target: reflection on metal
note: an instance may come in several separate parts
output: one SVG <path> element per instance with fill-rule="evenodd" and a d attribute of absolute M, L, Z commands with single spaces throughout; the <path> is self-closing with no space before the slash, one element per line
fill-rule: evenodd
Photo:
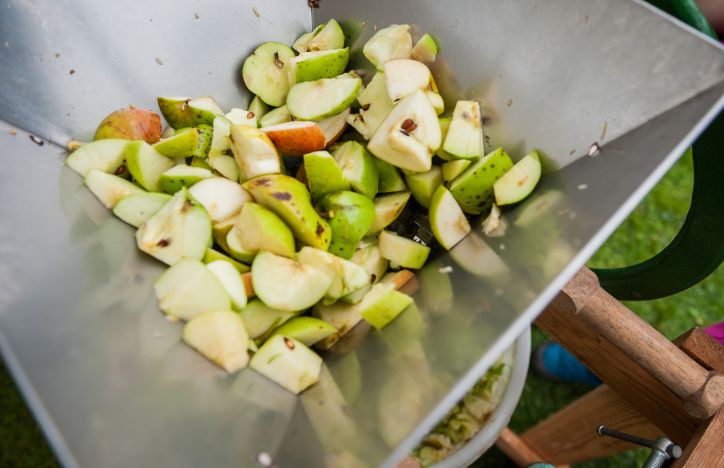
<path fill-rule="evenodd" d="M 438 252 L 422 274 L 415 304 L 382 332 L 359 327 L 326 356 L 325 382 L 297 398 L 250 370 L 229 377 L 179 342 L 180 325 L 168 323 L 158 311 L 150 286 L 163 267 L 135 250 L 132 229 L 110 215 L 83 186 L 80 178 L 62 165 L 63 151 L 54 145 L 36 146 L 29 133 L 63 146 L 71 137 L 88 137 L 106 112 L 131 104 L 153 108 L 155 94 L 213 95 L 226 108 L 249 101 L 238 80 L 238 65 L 259 41 L 290 41 L 312 25 L 306 2 L 139 2 L 91 2 L 3 0 L 0 4 L 0 119 L 0 149 L 7 170 L 0 173 L 0 252 L 0 348 L 63 464 L 70 466 L 255 466 L 262 451 L 278 466 L 334 466 L 357 462 L 389 466 L 409 452 L 529 324 L 563 285 L 631 210 L 724 103 L 724 54 L 720 46 L 697 36 L 635 2 L 624 0 L 501 2 L 491 0 L 323 2 L 314 11 L 315 23 L 336 16 L 354 43 L 352 55 L 355 66 L 365 63 L 358 48 L 377 26 L 410 21 L 417 33 L 431 32 L 443 47 L 433 72 L 450 105 L 458 97 L 479 98 L 486 114 L 487 147 L 503 144 L 516 160 L 535 145 L 561 170 L 544 178 L 536 194 L 519 206 L 502 210 L 509 227 L 503 237 L 488 238 L 482 234 L 481 219 L 473 221 L 474 233 L 449 254 Z M 326 452 L 323 446 L 353 431 L 354 441 L 342 451 Z M 607 140 L 595 158 L 584 157 L 607 121 Z M 398 419 L 387 421 L 389 402 L 399 401 Z"/>

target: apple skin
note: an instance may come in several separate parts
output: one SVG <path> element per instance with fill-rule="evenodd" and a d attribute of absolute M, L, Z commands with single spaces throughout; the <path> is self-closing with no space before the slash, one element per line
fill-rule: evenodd
<path fill-rule="evenodd" d="M 290 156 L 300 156 L 325 148 L 326 138 L 321 128 L 317 123 L 311 122 L 294 121 L 263 128 L 262 130 L 271 140 L 280 153 Z"/>
<path fill-rule="evenodd" d="M 330 252 L 342 258 L 347 259 L 351 258 L 358 244 L 371 227 L 375 217 L 374 203 L 367 197 L 351 191 L 341 191 L 326 196 L 319 202 L 319 211 L 328 218 L 332 233 L 332 239 L 329 248 Z"/>
<path fill-rule="evenodd" d="M 131 140 L 143 140 L 150 144 L 152 144 L 160 140 L 162 132 L 161 120 L 159 114 L 149 110 L 134 108 L 125 108 L 113 112 L 104 118 L 99 125 L 95 133 L 94 140 L 110 139 L 117 138 Z"/>
<path fill-rule="evenodd" d="M 311 202 L 311 195 L 303 183 L 292 177 L 280 174 L 272 174 L 257 177 L 247 181 L 242 185 L 252 196 L 256 202 L 264 206 L 282 218 L 292 231 L 295 237 L 305 244 L 324 250 L 328 250 L 332 236 L 332 231 L 329 225 L 314 209 Z"/>

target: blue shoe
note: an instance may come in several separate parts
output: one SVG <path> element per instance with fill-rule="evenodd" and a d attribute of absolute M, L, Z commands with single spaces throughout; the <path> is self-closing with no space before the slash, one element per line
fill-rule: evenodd
<path fill-rule="evenodd" d="M 532 365 L 537 374 L 543 377 L 551 380 L 583 384 L 594 387 L 599 385 L 603 382 L 589 370 L 569 352 L 559 344 L 552 342 L 548 342 L 539 346 L 535 352 Z"/>

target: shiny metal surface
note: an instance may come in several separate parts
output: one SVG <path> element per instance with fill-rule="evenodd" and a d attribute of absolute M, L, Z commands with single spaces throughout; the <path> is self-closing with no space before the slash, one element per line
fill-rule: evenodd
<path fill-rule="evenodd" d="M 63 463 L 73 466 L 255 466 L 258 453 L 265 450 L 280 466 L 343 466 L 355 461 L 392 467 L 429 430 L 524 329 L 647 192 L 724 103 L 724 54 L 720 46 L 688 31 L 639 4 L 624 0 L 506 2 L 461 0 L 450 2 L 324 0 L 314 14 L 317 22 L 336 16 L 350 33 L 366 21 L 358 46 L 376 25 L 409 22 L 439 38 L 443 50 L 434 74 L 450 103 L 457 95 L 479 98 L 487 111 L 489 145 L 504 144 L 515 158 L 535 145 L 562 169 L 544 180 L 534 197 L 503 215 L 511 224 L 505 237 L 483 241 L 479 229 L 449 254 L 441 255 L 424 270 L 417 305 L 379 333 L 358 326 L 337 353 L 327 357 L 324 380 L 297 399 L 249 370 L 228 377 L 179 342 L 180 325 L 167 323 L 156 308 L 150 284 L 163 268 L 134 250 L 132 229 L 112 217 L 82 185 L 80 178 L 62 166 L 62 150 L 34 144 L 23 131 L 11 136 L 8 125 L 0 124 L 0 152 L 9 171 L 0 172 L 0 347 Z M 156 94 L 214 95 L 225 108 L 248 99 L 237 86 L 238 65 L 257 42 L 272 39 L 290 42 L 310 21 L 305 2 L 138 2 L 109 4 L 7 0 L 0 3 L 0 119 L 63 144 L 69 136 L 88 136 L 103 115 L 130 102 L 151 107 Z M 596 140 L 604 145 L 594 158 L 583 156 Z M 448 283 L 455 296 L 445 296 Z"/>

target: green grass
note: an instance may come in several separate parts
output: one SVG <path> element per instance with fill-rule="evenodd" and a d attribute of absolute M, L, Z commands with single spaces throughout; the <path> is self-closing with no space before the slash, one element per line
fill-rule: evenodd
<path fill-rule="evenodd" d="M 648 258 L 666 246 L 676 233 L 685 216 L 690 201 L 692 165 L 691 156 L 682 158 L 591 260 L 591 266 L 602 267 L 625 266 Z M 5 369 L 0 364 L 0 467 L 49 467 L 57 465 L 52 453 L 29 413 Z M 674 296 L 656 301 L 626 303 L 629 307 L 671 339 L 695 325 L 705 325 L 721 319 L 721 312 L 712 307 L 713 301 L 719 298 L 718 292 L 724 290 L 724 272 L 722 268 L 695 287 Z M 511 427 L 516 431 L 523 431 L 587 392 L 587 387 L 550 382 L 530 374 L 525 386 L 522 398 L 511 420 Z M 641 466 L 647 451 L 638 450 L 605 459 L 577 465 L 581 467 L 606 467 Z M 512 466 L 499 451 L 491 450 L 474 466 L 479 467 L 493 467 Z M 534 345 L 546 339 L 540 331 L 534 330 Z"/>

